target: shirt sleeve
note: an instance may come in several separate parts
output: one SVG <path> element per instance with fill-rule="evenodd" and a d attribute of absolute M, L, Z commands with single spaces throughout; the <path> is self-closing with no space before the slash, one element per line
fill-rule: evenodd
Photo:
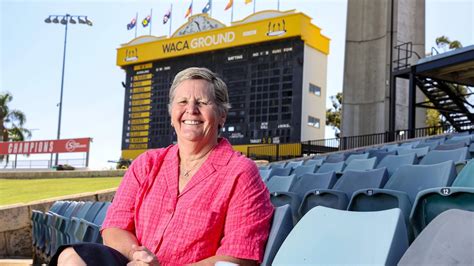
<path fill-rule="evenodd" d="M 135 216 L 135 204 L 141 186 L 147 175 L 147 171 L 150 160 L 148 152 L 135 159 L 125 174 L 109 208 L 105 219 L 102 225 L 101 230 L 108 228 L 117 228 L 129 231 L 135 234 L 135 226 L 134 222 Z"/>
<path fill-rule="evenodd" d="M 270 195 L 258 172 L 256 165 L 252 161 L 245 162 L 245 167 L 239 166 L 242 170 L 236 184 L 230 200 L 224 227 L 224 233 L 221 244 L 216 253 L 219 255 L 225 255 L 243 259 L 248 259 L 257 261 L 260 263 L 263 259 L 264 252 L 269 233 L 273 211 L 273 207 L 270 201 Z"/>

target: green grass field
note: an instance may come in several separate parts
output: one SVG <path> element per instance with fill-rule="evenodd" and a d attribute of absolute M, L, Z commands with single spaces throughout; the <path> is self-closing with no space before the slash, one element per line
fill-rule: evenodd
<path fill-rule="evenodd" d="M 6 179 L 0 179 L 0 206 L 19 203 L 27 203 L 38 200 L 86 192 L 92 192 L 105 189 L 117 188 L 122 178 L 120 177 L 103 177 L 101 178 L 69 178 L 47 179 L 26 179 L 22 180 Z"/>

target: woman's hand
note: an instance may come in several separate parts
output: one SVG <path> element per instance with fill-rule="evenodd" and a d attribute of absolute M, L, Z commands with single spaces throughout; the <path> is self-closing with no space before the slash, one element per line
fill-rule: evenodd
<path fill-rule="evenodd" d="M 146 247 L 142 246 L 132 245 L 132 249 L 130 251 L 130 257 L 133 259 L 126 265 L 130 266 L 145 265 L 158 266 L 160 265 L 155 255 L 149 250 Z"/>

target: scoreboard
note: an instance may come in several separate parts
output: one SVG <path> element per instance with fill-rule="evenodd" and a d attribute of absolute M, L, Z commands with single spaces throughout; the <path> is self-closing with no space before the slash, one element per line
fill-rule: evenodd
<path fill-rule="evenodd" d="M 189 67 L 205 67 L 218 74 L 227 85 L 231 105 L 226 122 L 220 134 L 234 145 L 301 142 L 303 91 L 305 56 L 308 45 L 320 50 L 322 54 L 327 54 L 329 40 L 319 33 L 319 29 L 309 23 L 309 18 L 300 13 L 292 15 L 253 22 L 250 28 L 244 23 L 228 27 L 190 34 L 189 25 L 194 26 L 200 23 L 202 30 L 203 22 L 213 20 L 203 14 L 191 17 L 187 27 L 183 26 L 177 32 L 186 32 L 190 37 L 177 35 L 170 38 L 145 41 L 138 38 L 118 50 L 117 64 L 126 71 L 124 110 L 122 140 L 122 157 L 130 158 L 147 149 L 165 147 L 175 142 L 176 138 L 168 112 L 169 90 L 176 74 Z M 129 152 L 127 156 L 123 156 L 125 151 Z"/>

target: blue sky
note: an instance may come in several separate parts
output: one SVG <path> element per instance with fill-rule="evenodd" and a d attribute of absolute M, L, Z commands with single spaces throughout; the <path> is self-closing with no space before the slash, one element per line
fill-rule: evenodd
<path fill-rule="evenodd" d="M 34 130 L 32 140 L 55 139 L 57 134 L 58 112 L 64 38 L 64 27 L 60 24 L 45 24 L 44 19 L 50 15 L 62 15 L 68 13 L 74 15 L 86 15 L 95 23 L 93 27 L 80 24 L 69 25 L 68 35 L 61 136 L 67 138 L 92 137 L 94 140 L 91 147 L 90 162 L 92 168 L 106 168 L 114 166 L 107 160 L 116 160 L 120 157 L 124 94 L 121 82 L 125 80 L 125 72 L 116 66 L 116 48 L 134 38 L 134 30 L 127 31 L 126 26 L 138 11 L 139 22 L 153 10 L 152 35 L 159 36 L 168 35 L 169 27 L 161 22 L 164 14 L 173 2 L 172 32 L 186 22 L 184 15 L 191 0 L 172 1 L 168 0 L 142 1 L 138 0 L 104 0 L 100 1 L 82 0 L 59 1 L 55 0 L 42 1 L 30 0 L 0 0 L 0 91 L 9 91 L 15 96 L 11 106 L 24 112 L 28 119 L 26 127 Z M 343 0 L 280 0 L 280 10 L 295 9 L 306 14 L 312 18 L 312 22 L 321 28 L 323 34 L 331 38 L 331 52 L 328 59 L 328 96 L 333 95 L 342 90 L 347 2 Z M 426 52 L 435 46 L 434 39 L 442 34 L 460 41 L 465 46 L 474 44 L 474 0 L 426 0 Z M 228 0 L 213 0 L 212 17 L 226 24 L 230 24 L 230 11 L 223 11 Z M 253 10 L 253 4 L 244 5 L 244 0 L 234 0 L 234 20 L 239 20 L 251 14 Z M 256 0 L 256 11 L 267 9 L 277 9 L 278 0 Z M 194 13 L 200 12 L 208 0 L 194 0 Z M 69 154 L 60 158 L 83 158 L 84 154 Z M 147 35 L 149 30 L 140 26 L 137 35 Z M 29 159 L 49 158 L 37 154 Z M 329 131 L 326 137 L 332 137 Z"/>

